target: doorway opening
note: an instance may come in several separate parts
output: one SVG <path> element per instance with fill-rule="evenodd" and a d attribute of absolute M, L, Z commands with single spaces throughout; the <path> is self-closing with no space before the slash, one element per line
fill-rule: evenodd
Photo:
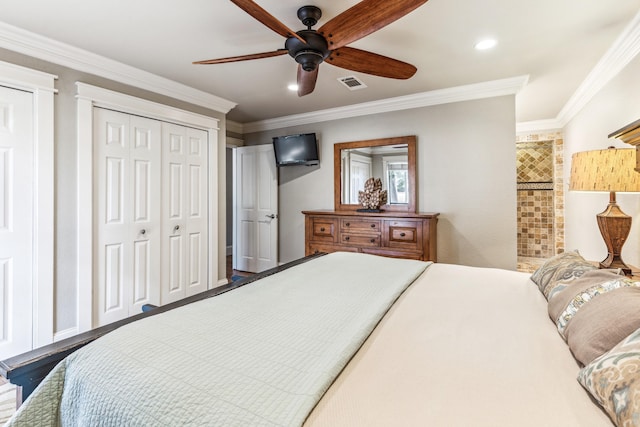
<path fill-rule="evenodd" d="M 516 141 L 517 197 L 517 239 L 518 271 L 534 271 L 548 258 L 564 251 L 564 201 L 563 178 L 563 140 L 560 132 L 549 134 L 535 134 L 518 137 Z"/>

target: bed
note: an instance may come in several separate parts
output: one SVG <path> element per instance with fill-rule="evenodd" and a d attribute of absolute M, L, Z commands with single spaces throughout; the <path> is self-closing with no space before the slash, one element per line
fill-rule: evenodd
<path fill-rule="evenodd" d="M 580 334 L 568 328 L 563 336 L 549 314 L 548 294 L 568 289 L 592 273 L 570 261 L 573 275 L 559 270 L 567 264 L 566 257 L 550 262 L 533 277 L 554 289 L 532 282 L 530 273 L 386 258 L 371 255 L 339 252 L 302 260 L 211 298 L 212 293 L 174 308 L 160 307 L 106 334 L 65 346 L 59 357 L 71 354 L 56 365 L 15 414 L 8 426 L 105 425 L 303 425 L 307 427 L 330 426 L 603 426 L 640 424 L 638 374 L 640 338 L 631 333 L 588 364 L 577 360 L 569 338 Z M 626 407 L 608 408 L 601 373 L 621 361 L 631 360 L 633 375 L 622 380 Z M 0 372 L 24 376 L 25 356 L 0 363 Z M 44 361 L 53 352 L 41 351 L 30 358 L 38 372 L 50 370 Z M 624 290 L 638 290 L 629 279 L 604 275 L 597 280 L 616 280 Z M 613 388 L 616 399 L 620 402 L 620 388 Z"/>

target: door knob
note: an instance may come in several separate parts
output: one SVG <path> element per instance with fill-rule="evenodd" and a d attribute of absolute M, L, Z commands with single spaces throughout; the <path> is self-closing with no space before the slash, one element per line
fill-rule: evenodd
<path fill-rule="evenodd" d="M 275 219 L 277 216 L 275 214 L 269 214 L 271 215 L 266 215 L 264 216 L 272 219 Z"/>
<path fill-rule="evenodd" d="M 175 232 L 179 231 L 180 230 L 180 226 L 178 225 L 176 225 L 173 230 Z"/>
<path fill-rule="evenodd" d="M 146 229 L 142 229 L 140 232 L 141 235 L 145 235 L 146 233 Z"/>

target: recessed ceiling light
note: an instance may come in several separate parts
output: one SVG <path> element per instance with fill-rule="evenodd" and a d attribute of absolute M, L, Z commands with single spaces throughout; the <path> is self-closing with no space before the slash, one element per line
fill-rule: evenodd
<path fill-rule="evenodd" d="M 490 49 L 496 46 L 498 42 L 494 39 L 485 39 L 475 44 L 475 46 L 474 46 L 476 50 L 485 50 Z"/>
<path fill-rule="evenodd" d="M 298 89 L 298 85 L 296 84 L 289 84 L 288 87 L 289 90 L 292 91 L 297 91 Z"/>

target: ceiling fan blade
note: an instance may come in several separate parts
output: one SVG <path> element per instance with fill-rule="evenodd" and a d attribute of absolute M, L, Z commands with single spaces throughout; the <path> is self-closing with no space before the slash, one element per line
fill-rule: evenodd
<path fill-rule="evenodd" d="M 275 51 L 246 55 L 231 57 L 223 58 L 206 60 L 198 61 L 193 62 L 193 64 L 214 64 L 234 62 L 257 59 L 265 58 L 283 55 L 288 53 L 286 49 L 279 49 Z"/>
<path fill-rule="evenodd" d="M 319 69 L 319 65 L 312 71 L 305 71 L 300 64 L 298 67 L 297 75 L 298 93 L 299 98 L 313 92 L 316 84 Z"/>
<path fill-rule="evenodd" d="M 417 68 L 410 64 L 381 55 L 358 49 L 347 47 L 343 47 L 332 52 L 330 56 L 324 61 L 336 66 L 354 71 L 361 72 L 377 76 L 398 79 L 407 79 L 413 76 L 416 72 Z"/>
<path fill-rule="evenodd" d="M 294 31 L 289 28 L 253 1 L 251 0 L 230 0 L 235 4 L 264 25 L 286 38 L 294 37 L 306 44 L 306 41 Z"/>
<path fill-rule="evenodd" d="M 322 26 L 318 31 L 326 38 L 329 43 L 329 48 L 333 50 L 342 47 L 378 30 L 400 18 L 427 2 L 427 0 L 364 0 L 335 17 Z"/>

